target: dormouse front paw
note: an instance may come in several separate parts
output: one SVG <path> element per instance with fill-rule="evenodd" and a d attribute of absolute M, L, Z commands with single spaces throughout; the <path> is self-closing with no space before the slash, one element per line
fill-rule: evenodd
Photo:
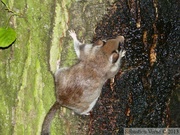
<path fill-rule="evenodd" d="M 76 35 L 75 31 L 73 30 L 69 30 L 69 34 L 73 39 L 77 38 Z"/>
<path fill-rule="evenodd" d="M 121 50 L 119 53 L 119 54 L 121 58 L 125 56 L 126 51 L 125 50 Z"/>

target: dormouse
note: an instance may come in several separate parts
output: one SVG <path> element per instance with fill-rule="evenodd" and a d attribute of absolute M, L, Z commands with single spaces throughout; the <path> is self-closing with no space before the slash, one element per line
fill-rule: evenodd
<path fill-rule="evenodd" d="M 56 100 L 45 117 L 42 127 L 41 135 L 50 135 L 50 124 L 54 117 L 57 110 L 61 107 L 65 107 L 70 109 L 76 113 L 82 115 L 89 115 L 89 113 L 92 109 L 97 101 L 101 93 L 102 88 L 107 79 L 113 78 L 119 70 L 121 62 L 122 57 L 125 56 L 125 51 L 123 48 L 124 40 L 124 36 L 119 36 L 114 39 L 110 39 L 106 41 L 99 40 L 92 44 L 84 44 L 80 42 L 77 38 L 75 31 L 69 31 L 69 33 L 72 38 L 74 43 L 74 47 L 76 54 L 78 58 L 78 62 L 71 67 L 63 68 L 58 69 L 55 74 L 55 88 Z"/>

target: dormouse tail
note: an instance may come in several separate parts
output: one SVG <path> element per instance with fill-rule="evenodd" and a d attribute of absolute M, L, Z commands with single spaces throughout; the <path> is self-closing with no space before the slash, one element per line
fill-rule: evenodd
<path fill-rule="evenodd" d="M 46 115 L 43 122 L 42 126 L 41 135 L 50 135 L 50 126 L 53 119 L 56 113 L 60 106 L 61 105 L 57 102 L 55 102 L 52 107 L 51 107 L 49 111 Z"/>

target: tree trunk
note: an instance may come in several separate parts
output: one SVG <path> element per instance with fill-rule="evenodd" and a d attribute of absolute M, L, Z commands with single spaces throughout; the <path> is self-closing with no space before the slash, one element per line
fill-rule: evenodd
<path fill-rule="evenodd" d="M 180 100 L 179 87 L 179 20 L 179 13 L 180 5 L 179 0 L 117 0 L 112 4 L 113 0 L 34 0 L 23 0 L 19 1 L 9 0 L 4 0 L 0 5 L 0 27 L 7 26 L 13 27 L 17 33 L 17 38 L 14 44 L 9 47 L 4 49 L 0 48 L 0 134 L 5 135 L 39 135 L 44 117 L 51 106 L 55 102 L 54 89 L 54 82 L 53 75 L 56 70 L 56 61 L 60 60 L 60 67 L 64 67 L 72 65 L 76 60 L 72 40 L 69 36 L 67 30 L 74 29 L 81 41 L 92 42 L 98 39 L 107 39 L 115 37 L 122 34 L 125 38 L 126 57 L 123 63 L 122 68 L 116 77 L 114 83 L 107 82 L 104 86 L 100 97 L 92 113 L 91 117 L 75 115 L 68 109 L 62 108 L 57 114 L 51 126 L 51 134 L 72 135 L 98 134 L 121 135 L 124 127 L 179 127 L 179 104 Z M 107 12 L 106 7 L 109 7 Z"/>
<path fill-rule="evenodd" d="M 31 135 L 40 134 L 42 124 L 44 117 L 51 106 L 55 102 L 54 89 L 54 82 L 53 75 L 56 70 L 56 64 L 57 60 L 61 59 L 61 67 L 65 66 L 69 66 L 73 64 L 76 58 L 73 48 L 73 43 L 66 31 L 74 28 L 80 38 L 84 37 L 90 41 L 93 34 L 93 30 L 97 21 L 100 20 L 105 11 L 109 1 L 103 0 L 96 1 L 96 0 L 81 1 L 65 0 L 53 0 L 55 1 L 47 0 L 23 0 L 19 1 L 9 0 L 3 0 L 0 4 L 0 27 L 6 27 L 8 26 L 14 28 L 17 34 L 17 38 L 14 44 L 7 48 L 0 48 L 0 134 L 7 135 L 15 134 L 16 135 Z M 72 115 L 71 112 L 63 108 L 56 117 L 51 127 L 51 134 L 79 134 L 77 123 L 77 116 Z M 80 134 L 85 134 L 86 130 L 85 130 Z"/>

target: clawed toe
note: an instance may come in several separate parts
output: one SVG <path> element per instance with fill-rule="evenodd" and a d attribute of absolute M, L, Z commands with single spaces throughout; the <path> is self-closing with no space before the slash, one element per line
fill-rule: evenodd
<path fill-rule="evenodd" d="M 69 30 L 68 33 L 69 31 L 69 35 L 73 38 L 77 37 L 76 36 L 76 34 L 74 30 Z"/>
<path fill-rule="evenodd" d="M 122 57 L 124 57 L 126 52 L 127 51 L 123 50 L 119 52 L 119 55 Z"/>

